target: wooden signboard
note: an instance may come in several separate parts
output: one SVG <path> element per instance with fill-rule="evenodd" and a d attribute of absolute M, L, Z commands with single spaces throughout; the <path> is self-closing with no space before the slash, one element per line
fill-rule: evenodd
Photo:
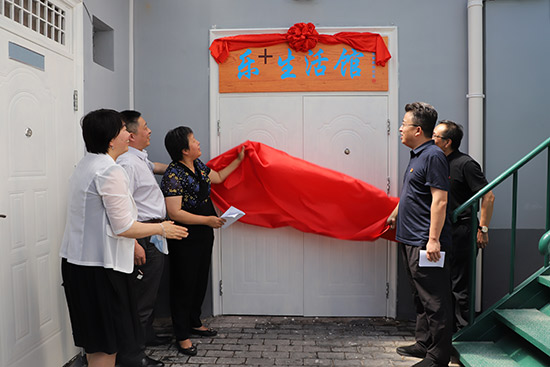
<path fill-rule="evenodd" d="M 231 52 L 227 60 L 219 65 L 219 93 L 281 92 L 314 91 L 388 91 L 388 63 L 384 67 L 375 65 L 375 53 L 358 51 L 345 44 L 331 45 L 318 43 L 316 47 L 307 52 L 298 52 L 289 48 L 287 43 L 263 47 L 255 47 Z M 387 43 L 387 36 L 383 39 Z"/>

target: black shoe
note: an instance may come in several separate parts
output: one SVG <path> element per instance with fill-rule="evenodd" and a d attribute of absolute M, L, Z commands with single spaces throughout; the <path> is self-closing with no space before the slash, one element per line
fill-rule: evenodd
<path fill-rule="evenodd" d="M 122 367 L 163 367 L 164 365 L 163 361 L 155 360 L 147 356 L 140 357 L 142 358 L 137 357 L 134 359 L 127 358 L 122 359 L 124 360 L 118 361 L 119 366 Z"/>
<path fill-rule="evenodd" d="M 207 337 L 212 337 L 217 335 L 218 333 L 216 330 L 208 328 L 209 329 L 204 330 L 200 330 L 192 328 L 190 330 L 191 335 L 192 334 Z"/>
<path fill-rule="evenodd" d="M 439 364 L 434 361 L 424 358 L 423 360 L 413 365 L 412 367 L 448 367 L 448 364 Z"/>
<path fill-rule="evenodd" d="M 192 345 L 192 346 L 188 348 L 184 348 L 180 345 L 178 341 L 176 341 L 175 345 L 178 351 L 182 353 L 183 354 L 190 356 L 194 356 L 197 355 L 197 349 L 195 345 Z"/>
<path fill-rule="evenodd" d="M 149 340 L 144 344 L 147 346 L 157 346 L 170 344 L 172 340 L 172 337 L 170 336 L 156 336 L 155 334 L 154 338 L 153 338 Z"/>
<path fill-rule="evenodd" d="M 416 342 L 415 344 L 407 346 L 403 346 L 396 348 L 396 351 L 399 355 L 404 356 L 419 358 L 425 358 L 426 356 L 426 349 Z"/>

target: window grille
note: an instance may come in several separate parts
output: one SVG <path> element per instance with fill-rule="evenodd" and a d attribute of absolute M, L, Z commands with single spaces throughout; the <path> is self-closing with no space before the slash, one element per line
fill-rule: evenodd
<path fill-rule="evenodd" d="M 44 0 L 0 0 L 0 14 L 60 44 L 65 45 L 66 12 L 58 6 L 50 1 Z"/>

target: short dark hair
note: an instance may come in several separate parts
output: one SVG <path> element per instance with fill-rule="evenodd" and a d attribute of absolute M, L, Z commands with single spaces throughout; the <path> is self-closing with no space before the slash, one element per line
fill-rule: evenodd
<path fill-rule="evenodd" d="M 188 127 L 184 126 L 179 126 L 167 132 L 164 142 L 165 142 L 165 146 L 173 162 L 174 161 L 181 161 L 183 157 L 183 150 L 189 149 L 189 135 L 193 133 L 192 129 Z"/>
<path fill-rule="evenodd" d="M 453 151 L 458 150 L 461 144 L 461 141 L 464 135 L 462 126 L 450 120 L 443 120 L 438 123 L 446 126 L 445 138 L 451 139 L 451 147 Z"/>
<path fill-rule="evenodd" d="M 83 138 L 86 146 L 86 150 L 91 153 L 101 154 L 105 154 L 108 152 L 110 141 L 117 137 L 124 125 L 120 113 L 114 110 L 108 109 L 100 109 L 90 112 L 84 116 L 81 122 Z"/>
<path fill-rule="evenodd" d="M 120 113 L 124 122 L 125 122 L 127 130 L 132 133 L 137 133 L 138 124 L 138 120 L 141 115 L 141 113 L 137 111 L 133 110 L 126 110 L 121 112 Z"/>
<path fill-rule="evenodd" d="M 433 106 L 427 103 L 423 102 L 413 102 L 415 103 L 410 103 L 405 106 L 405 112 L 412 112 L 413 116 L 412 121 L 417 124 L 421 127 L 424 133 L 425 137 L 432 138 L 433 130 L 437 121 L 438 116 L 437 112 Z"/>

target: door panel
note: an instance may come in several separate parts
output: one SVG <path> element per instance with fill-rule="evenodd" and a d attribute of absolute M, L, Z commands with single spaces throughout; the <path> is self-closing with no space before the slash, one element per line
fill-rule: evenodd
<path fill-rule="evenodd" d="M 3 240 L 0 267 L 2 274 L 0 288 L 4 296 L 0 298 L 0 365 L 8 367 L 49 366 L 56 367 L 64 364 L 79 351 L 72 345 L 70 329 L 60 276 L 59 246 L 63 232 L 66 206 L 66 191 L 69 175 L 75 164 L 75 148 L 78 120 L 73 111 L 71 98 L 74 87 L 74 63 L 72 59 L 15 35 L 0 27 L 0 43 L 4 46 L 12 42 L 41 54 L 45 59 L 45 70 L 40 70 L 11 59 L 7 55 L 8 47 L 0 47 L 0 165 L 0 213 L 8 216 L 0 221 L 0 236 Z"/>
<path fill-rule="evenodd" d="M 387 127 L 387 96 L 328 96 L 326 97 L 304 97 L 304 159 L 316 164 L 347 174 L 386 191 L 388 144 Z"/>
<path fill-rule="evenodd" d="M 302 234 L 291 228 L 268 229 L 239 223 L 235 224 L 221 232 L 222 250 L 223 297 L 223 313 L 228 314 L 281 315 L 303 315 L 302 295 L 303 291 L 303 277 L 301 269 L 303 261 Z"/>
<path fill-rule="evenodd" d="M 368 96 L 322 96 L 322 97 L 304 97 L 304 159 L 362 180 L 376 186 L 381 189 L 385 188 L 387 173 L 387 135 L 386 131 L 387 111 L 387 98 Z M 305 233 L 304 240 L 304 307 L 306 315 L 327 316 L 383 316 L 386 312 L 386 241 L 367 242 L 347 241 Z M 341 196 L 342 200 L 346 200 L 345 193 L 326 193 Z"/>
<path fill-rule="evenodd" d="M 237 223 L 232 226 L 219 232 L 221 239 L 223 294 L 222 305 L 224 314 L 264 314 L 303 315 L 303 277 L 300 270 L 303 262 L 303 234 L 291 228 L 269 229 Z M 301 126 L 301 97 L 234 97 L 220 98 L 220 151 L 225 151 L 247 140 L 257 141 L 288 152 L 294 155 L 301 156 L 302 131 Z"/>
<path fill-rule="evenodd" d="M 238 223 L 221 232 L 221 261 L 223 288 L 222 305 L 224 314 L 310 315 L 315 316 L 380 316 L 386 314 L 386 241 L 371 243 L 343 241 L 327 237 L 299 232 L 291 228 L 269 229 Z M 225 151 L 246 140 L 259 141 L 298 157 L 325 167 L 348 174 L 384 189 L 387 175 L 387 141 L 386 126 L 388 102 L 386 96 L 271 96 L 220 97 L 220 152 Z M 326 193 L 341 196 L 345 201 L 345 193 Z"/>

